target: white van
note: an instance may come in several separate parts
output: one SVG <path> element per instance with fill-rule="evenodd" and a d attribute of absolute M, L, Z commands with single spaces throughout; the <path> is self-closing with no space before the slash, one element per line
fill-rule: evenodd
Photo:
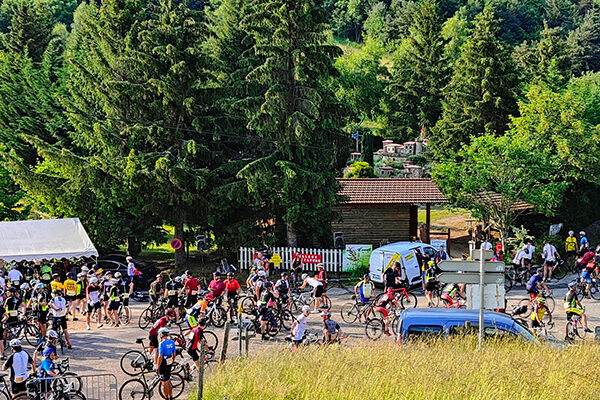
<path fill-rule="evenodd" d="M 383 272 L 389 267 L 393 266 L 396 261 L 400 261 L 407 276 L 410 286 L 421 283 L 421 274 L 415 253 L 415 249 L 419 248 L 422 254 L 429 254 L 432 260 L 437 250 L 429 244 L 417 242 L 396 242 L 378 248 L 372 251 L 369 263 L 369 273 L 371 280 L 377 283 L 383 283 L 382 276 Z"/>

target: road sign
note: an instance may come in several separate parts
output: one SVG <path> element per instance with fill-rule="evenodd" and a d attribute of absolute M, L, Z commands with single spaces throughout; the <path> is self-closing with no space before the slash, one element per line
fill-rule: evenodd
<path fill-rule="evenodd" d="M 179 250 L 182 246 L 182 242 L 180 239 L 176 238 L 170 242 L 171 247 L 175 250 Z"/>
<path fill-rule="evenodd" d="M 480 249 L 472 249 L 471 252 L 471 259 L 474 260 L 479 261 L 481 260 L 482 250 Z M 483 261 L 487 261 L 494 257 L 494 255 L 493 250 L 483 250 Z"/>
<path fill-rule="evenodd" d="M 275 267 L 278 267 L 282 262 L 283 261 L 281 257 L 278 253 L 274 253 L 269 261 L 275 265 Z"/>
<path fill-rule="evenodd" d="M 446 261 L 448 260 L 438 263 L 438 267 L 443 271 L 448 272 L 456 272 L 460 271 L 465 272 L 480 272 L 480 261 Z M 488 273 L 497 272 L 504 272 L 505 268 L 505 264 L 502 262 L 491 262 L 487 261 L 489 262 L 484 262 L 484 272 Z"/>
<path fill-rule="evenodd" d="M 438 275 L 438 279 L 442 282 L 447 283 L 455 283 L 476 284 L 480 284 L 480 277 L 479 273 L 472 273 L 450 272 L 443 272 Z M 504 273 L 484 273 L 484 284 L 495 284 L 504 285 Z"/>

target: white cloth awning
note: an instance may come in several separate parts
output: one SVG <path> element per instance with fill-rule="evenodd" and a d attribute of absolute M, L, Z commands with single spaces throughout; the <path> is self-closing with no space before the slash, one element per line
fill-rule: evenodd
<path fill-rule="evenodd" d="M 7 261 L 36 260 L 57 258 L 86 257 L 98 256 L 98 252 L 88 236 L 83 226 L 78 218 L 70 218 L 68 219 L 52 219 L 0 222 L 0 259 Z"/>

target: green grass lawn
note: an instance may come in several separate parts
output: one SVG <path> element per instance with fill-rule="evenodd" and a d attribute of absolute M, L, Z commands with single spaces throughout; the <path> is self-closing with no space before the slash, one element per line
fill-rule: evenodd
<path fill-rule="evenodd" d="M 454 216 L 461 216 L 465 218 L 471 218 L 471 214 L 469 210 L 457 208 L 444 208 L 440 209 L 431 209 L 431 220 L 432 224 L 442 219 Z M 419 223 L 424 223 L 426 220 L 426 209 L 418 209 L 418 219 Z"/>

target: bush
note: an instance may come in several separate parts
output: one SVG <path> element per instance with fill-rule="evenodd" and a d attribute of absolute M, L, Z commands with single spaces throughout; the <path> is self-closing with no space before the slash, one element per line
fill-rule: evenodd
<path fill-rule="evenodd" d="M 374 169 L 367 162 L 357 161 L 352 164 L 353 169 L 344 175 L 344 178 L 371 178 L 375 177 Z"/>

